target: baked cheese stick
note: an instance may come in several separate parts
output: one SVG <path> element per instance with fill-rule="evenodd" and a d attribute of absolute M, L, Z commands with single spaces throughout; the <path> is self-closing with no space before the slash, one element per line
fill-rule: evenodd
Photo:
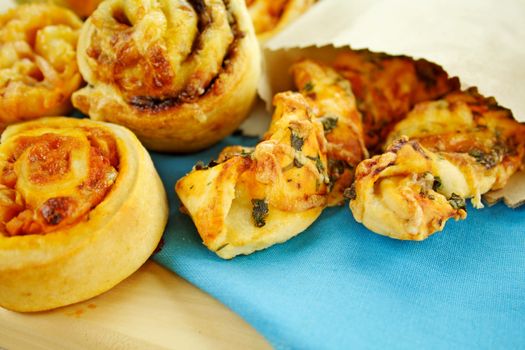
<path fill-rule="evenodd" d="M 342 204 L 344 200 L 343 194 L 345 189 L 351 185 L 355 168 L 359 162 L 368 157 L 368 153 L 364 144 L 364 135 L 361 115 L 356 106 L 356 101 L 351 89 L 350 83 L 339 75 L 335 70 L 325 65 L 309 60 L 303 60 L 294 64 L 291 69 L 296 86 L 310 104 L 314 115 L 322 124 L 327 142 L 328 171 L 330 178 L 330 192 L 328 198 L 328 205 Z"/>
<path fill-rule="evenodd" d="M 192 171 L 177 182 L 175 189 L 185 209 L 191 217 L 205 245 L 222 258 L 228 259 L 240 254 L 249 254 L 253 252 L 287 240 L 303 231 L 315 221 L 326 205 L 329 179 L 327 172 L 326 144 L 321 123 L 313 117 L 306 101 L 300 94 L 288 92 L 277 94 L 274 99 L 275 109 L 270 128 L 261 142 L 252 149 L 240 147 L 229 147 L 224 150 L 217 161 L 207 166 L 196 166 Z"/>
<path fill-rule="evenodd" d="M 398 239 L 421 240 L 442 229 L 448 218 L 466 218 L 465 199 L 471 198 L 474 207 L 482 208 L 481 195 L 491 190 L 502 188 L 513 173 L 522 168 L 525 151 L 525 126 L 515 121 L 509 110 L 498 106 L 494 99 L 482 97 L 474 88 L 466 91 L 451 93 L 442 100 L 420 104 L 402 121 L 396 125 L 388 139 L 392 144 L 383 154 L 364 161 L 357 168 L 354 185 L 349 192 L 351 210 L 356 220 L 375 232 Z"/>

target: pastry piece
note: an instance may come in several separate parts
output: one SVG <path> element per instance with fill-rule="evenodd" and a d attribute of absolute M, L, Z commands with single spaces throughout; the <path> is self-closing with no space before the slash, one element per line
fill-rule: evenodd
<path fill-rule="evenodd" d="M 111 288 L 139 268 L 155 249 L 162 235 L 167 219 L 167 201 L 164 189 L 148 154 L 133 133 L 122 127 L 106 123 L 61 117 L 37 120 L 8 127 L 1 136 L 0 155 L 0 306 L 17 311 L 39 311 L 58 307 L 91 298 Z"/>
<path fill-rule="evenodd" d="M 354 171 L 359 162 L 369 156 L 364 144 L 364 135 L 360 112 L 357 110 L 355 98 L 352 92 L 349 82 L 343 78 L 333 69 L 325 65 L 309 60 L 304 60 L 294 64 L 291 69 L 296 86 L 310 104 L 314 115 L 322 124 L 327 142 L 328 171 L 330 178 L 330 192 L 328 198 L 328 205 L 342 204 L 344 200 L 343 193 L 352 184 Z"/>
<path fill-rule="evenodd" d="M 471 197 L 474 208 L 482 208 L 481 195 L 491 190 L 502 188 L 516 171 L 522 169 L 525 152 L 525 125 L 515 122 L 510 111 L 497 105 L 494 99 L 481 96 L 475 89 L 450 93 L 442 100 L 420 104 L 403 120 L 397 124 L 388 138 L 394 144 L 383 154 L 362 162 L 357 168 L 354 186 L 350 192 L 350 207 L 356 219 L 375 232 L 400 239 L 420 240 L 443 228 L 446 218 L 465 218 L 464 201 Z"/>
<path fill-rule="evenodd" d="M 354 183 L 347 193 L 350 200 L 350 208 L 356 221 L 364 224 L 367 228 L 376 233 L 403 240 L 423 240 L 433 233 L 442 229 L 449 218 L 462 219 L 466 217 L 465 200 L 454 192 L 448 197 L 437 191 L 443 187 L 442 181 L 455 185 L 462 184 L 467 180 L 461 171 L 476 170 L 480 167 L 468 167 L 473 164 L 461 164 L 465 159 L 450 159 L 442 154 L 435 154 L 423 148 L 415 141 L 410 141 L 406 138 L 401 138 L 392 144 L 384 154 L 375 156 L 360 163 L 356 170 Z M 457 191 L 457 186 L 450 186 L 450 190 Z M 454 178 L 446 178 L 450 174 Z"/>
<path fill-rule="evenodd" d="M 525 152 L 525 124 L 521 124 L 516 121 L 509 110 L 498 105 L 494 98 L 486 98 L 479 94 L 475 87 L 468 90 L 453 92 L 438 101 L 419 104 L 409 113 L 405 119 L 398 123 L 387 138 L 388 143 L 402 136 L 406 136 L 417 141 L 426 148 L 432 151 L 454 153 L 464 156 L 468 156 L 468 162 L 474 162 L 481 166 L 481 170 L 476 174 L 469 176 L 466 186 L 469 190 L 455 191 L 463 197 L 471 197 L 474 207 L 482 207 L 481 195 L 489 191 L 503 188 L 510 177 L 517 171 L 523 168 Z M 483 177 L 476 176 L 483 172 Z M 445 193 L 450 196 L 450 190 Z"/>
<path fill-rule="evenodd" d="M 78 49 L 78 59 L 80 70 L 88 85 L 74 94 L 73 102 L 76 107 L 93 119 L 109 121 L 129 127 L 149 149 L 162 151 L 193 151 L 207 147 L 233 132 L 248 114 L 256 93 L 256 86 L 260 71 L 260 51 L 249 16 L 242 0 L 211 0 L 184 2 L 164 0 L 108 0 L 103 2 L 85 23 L 81 31 Z"/>
<path fill-rule="evenodd" d="M 60 6 L 68 7 L 74 11 L 78 15 L 84 18 L 89 16 L 97 7 L 103 0 L 17 0 L 18 3 L 53 3 Z"/>
<path fill-rule="evenodd" d="M 236 146 L 227 148 L 221 154 L 218 160 L 205 167 L 197 166 L 188 174 L 177 182 L 175 189 L 185 209 L 192 218 L 199 233 L 207 247 L 221 257 L 228 259 L 240 254 L 249 254 L 253 252 L 287 240 L 303 231 L 315 221 L 325 207 L 329 180 L 327 172 L 326 147 L 321 123 L 313 118 L 306 102 L 300 94 L 288 92 L 275 95 L 274 102 L 276 108 L 269 131 L 255 148 L 251 149 Z"/>
<path fill-rule="evenodd" d="M 447 74 L 440 66 L 422 59 L 417 60 L 404 56 L 392 56 L 381 53 L 374 53 L 367 50 L 348 50 L 335 57 L 334 66 L 339 73 L 351 82 L 353 92 L 357 100 L 358 109 L 362 114 L 365 133 L 366 146 L 371 153 L 379 152 L 387 136 L 395 123 L 404 118 L 414 105 L 420 102 L 435 100 L 449 92 L 459 89 L 459 80 L 455 78 L 449 78 Z"/>
<path fill-rule="evenodd" d="M 264 42 L 279 32 L 290 23 L 299 17 L 311 7 L 317 0 L 246 0 L 246 2 L 258 39 Z"/>
<path fill-rule="evenodd" d="M 78 89 L 82 81 L 76 62 L 76 49 L 78 33 L 82 23 L 74 13 L 66 9 L 53 5 L 21 5 L 0 16 L 0 97 L 0 108 L 2 112 L 0 116 L 0 130 L 13 123 L 45 116 L 55 115 L 68 113 L 71 109 L 70 97 L 73 92 Z"/>

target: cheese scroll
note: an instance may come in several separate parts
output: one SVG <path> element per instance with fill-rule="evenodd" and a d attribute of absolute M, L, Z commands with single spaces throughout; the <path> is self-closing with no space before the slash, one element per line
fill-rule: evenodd
<path fill-rule="evenodd" d="M 8 125 L 22 121 L 47 116 L 64 114 L 70 112 L 72 108 L 70 98 L 73 92 L 78 89 L 82 81 L 76 62 L 76 48 L 78 35 L 82 22 L 72 11 L 54 5 L 44 4 L 21 5 L 10 10 L 0 17 L 0 131 Z"/>
<path fill-rule="evenodd" d="M 160 151 L 179 152 L 193 151 L 207 147 L 233 132 L 247 116 L 254 100 L 260 71 L 260 50 L 244 0 L 212 0 L 186 1 L 154 0 L 107 0 L 102 3 L 82 27 L 78 48 L 78 61 L 80 70 L 88 85 L 74 94 L 72 104 L 93 119 L 113 122 L 130 128 L 149 149 Z"/>
<path fill-rule="evenodd" d="M 9 126 L 2 135 L 0 149 L 0 306 L 17 311 L 39 311 L 58 307 L 87 299 L 106 291 L 127 277 L 141 266 L 157 247 L 167 220 L 167 200 L 163 186 L 145 149 L 130 131 L 120 126 L 87 120 L 61 117 L 54 117 Z"/>

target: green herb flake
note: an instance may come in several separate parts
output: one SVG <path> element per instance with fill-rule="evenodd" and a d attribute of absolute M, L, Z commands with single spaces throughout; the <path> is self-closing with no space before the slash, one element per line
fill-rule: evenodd
<path fill-rule="evenodd" d="M 323 126 L 324 132 L 326 134 L 330 133 L 331 132 L 336 128 L 338 121 L 338 117 L 332 116 L 325 116 L 321 118 L 320 119 L 320 120 Z"/>
<path fill-rule="evenodd" d="M 296 168 L 302 168 L 304 164 L 302 164 L 295 156 L 293 163 Z"/>
<path fill-rule="evenodd" d="M 216 252 L 218 252 L 223 249 L 229 245 L 229 243 L 226 243 L 224 244 L 217 249 L 216 248 Z"/>
<path fill-rule="evenodd" d="M 288 129 L 291 131 L 291 135 L 290 139 L 291 145 L 296 151 L 301 151 L 304 144 L 304 140 L 302 137 L 298 136 L 296 132 L 290 128 Z"/>
<path fill-rule="evenodd" d="M 466 207 L 465 199 L 454 193 L 453 192 L 451 196 L 448 200 L 449 204 L 455 209 L 457 210 L 461 209 L 465 209 Z"/>
<path fill-rule="evenodd" d="M 441 178 L 439 176 L 435 176 L 437 177 L 434 177 L 434 180 L 432 188 L 434 191 L 438 191 L 441 188 L 442 184 Z"/>
<path fill-rule="evenodd" d="M 307 156 L 307 158 L 315 162 L 316 167 L 319 173 L 322 174 L 324 173 L 325 168 L 322 162 L 320 155 L 318 153 L 317 157 L 316 157 Z"/>
<path fill-rule="evenodd" d="M 496 149 L 493 150 L 489 153 L 485 153 L 480 150 L 476 149 L 472 150 L 468 153 L 468 154 L 476 160 L 479 164 L 483 165 L 486 169 L 490 169 L 496 166 L 500 161 L 502 152 Z"/>
<path fill-rule="evenodd" d="M 248 149 L 242 148 L 240 154 L 240 156 L 248 158 L 249 157 L 251 157 L 254 151 L 253 149 Z"/>
<path fill-rule="evenodd" d="M 266 199 L 252 199 L 252 217 L 254 220 L 256 228 L 257 227 L 263 227 L 266 223 L 265 219 L 268 215 L 269 211 L 268 204 L 265 200 Z"/>
<path fill-rule="evenodd" d="M 314 88 L 314 84 L 310 81 L 308 82 L 303 86 L 303 90 L 306 92 L 312 92 Z"/>

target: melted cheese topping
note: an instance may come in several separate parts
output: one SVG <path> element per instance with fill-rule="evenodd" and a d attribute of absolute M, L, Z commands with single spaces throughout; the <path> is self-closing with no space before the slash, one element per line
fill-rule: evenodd
<path fill-rule="evenodd" d="M 395 126 L 387 139 L 388 144 L 403 135 L 415 140 L 431 151 L 447 153 L 457 166 L 452 168 L 445 162 L 438 162 L 441 172 L 448 175 L 443 177 L 445 194 L 449 194 L 453 191 L 448 189 L 447 182 L 454 183 L 456 193 L 468 198 L 473 197 L 475 206 L 481 207 L 480 195 L 492 189 L 498 189 L 504 186 L 512 174 L 523 167 L 523 159 L 525 155 L 525 125 L 519 123 L 513 119 L 509 111 L 497 105 L 492 99 L 483 97 L 474 88 L 464 91 L 451 93 L 441 100 L 419 104 L 400 122 Z M 473 173 L 471 164 L 478 164 L 480 169 Z M 464 178 L 466 183 L 459 184 Z"/>
<path fill-rule="evenodd" d="M 330 178 L 331 189 L 328 201 L 329 205 L 342 204 L 344 200 L 343 195 L 344 190 L 350 186 L 353 180 L 354 169 L 361 160 L 369 156 L 364 144 L 364 132 L 360 113 L 357 108 L 355 98 L 352 92 L 350 84 L 332 69 L 327 66 L 308 60 L 304 60 L 296 63 L 290 68 L 295 81 L 295 85 L 308 101 L 316 118 L 322 123 L 327 143 L 328 170 Z"/>
<path fill-rule="evenodd" d="M 117 178 L 118 160 L 115 140 L 104 130 L 93 128 L 40 128 L 25 131 L 10 138 L 0 146 L 0 163 L 1 167 L 0 188 L 4 200 L 0 200 L 0 229 L 2 234 L 7 235 L 43 234 L 53 231 L 66 225 L 70 225 L 86 217 L 91 209 L 101 202 Z"/>
<path fill-rule="evenodd" d="M 275 96 L 274 101 L 276 108 L 269 131 L 255 148 L 230 147 L 224 150 L 219 157 L 218 163 L 205 168 L 197 167 L 190 173 L 177 182 L 176 190 L 185 208 L 192 218 L 206 246 L 225 259 L 240 254 L 248 254 L 252 252 L 286 240 L 307 228 L 320 214 L 326 203 L 329 179 L 327 172 L 326 145 L 321 124 L 311 117 L 307 103 L 300 94 L 282 93 Z"/>
<path fill-rule="evenodd" d="M 237 38 L 241 36 L 237 31 L 236 19 L 230 13 L 227 1 L 207 0 L 196 2 L 160 0 L 138 1 L 108 0 L 102 3 L 89 20 L 93 27 L 88 34 L 87 56 L 82 55 L 81 59 L 86 65 L 83 74 L 86 80 L 92 84 L 104 84 L 116 87 L 128 103 L 141 108 L 146 108 L 155 102 L 172 98 L 190 100 L 205 93 L 214 80 L 223 68 L 223 64 L 233 49 Z"/>
<path fill-rule="evenodd" d="M 409 142 L 405 138 L 397 141 L 382 155 L 375 156 L 360 163 L 356 170 L 356 179 L 353 186 L 354 196 L 350 202 L 350 207 L 355 219 L 374 232 L 394 238 L 406 240 L 421 240 L 442 229 L 449 218 L 461 219 L 466 217 L 465 209 L 450 202 L 452 195 L 446 196 L 442 190 L 443 182 L 451 172 L 442 172 L 443 168 L 452 171 L 452 176 L 463 175 L 461 171 L 453 170 L 457 165 L 447 160 L 441 155 L 434 154 L 423 148 L 416 142 Z M 460 191 L 465 191 L 463 185 L 465 181 L 456 183 L 444 182 L 448 189 L 456 194 Z"/>

